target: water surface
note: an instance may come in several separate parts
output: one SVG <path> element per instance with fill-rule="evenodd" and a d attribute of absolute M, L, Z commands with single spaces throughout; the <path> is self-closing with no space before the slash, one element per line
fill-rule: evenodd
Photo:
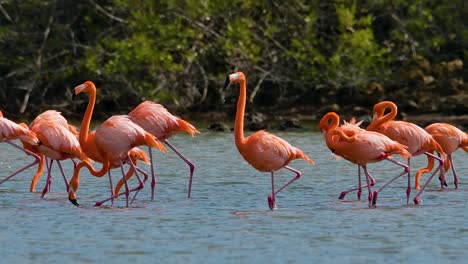
<path fill-rule="evenodd" d="M 43 200 L 40 196 L 45 177 L 38 184 L 36 193 L 29 193 L 29 182 L 35 170 L 30 169 L 0 186 L 0 250 L 3 262 L 46 263 L 122 263 L 132 261 L 143 263 L 307 263 L 314 260 L 324 263 L 362 263 L 366 261 L 381 263 L 459 263 L 468 256 L 468 228 L 466 208 L 468 199 L 468 166 L 466 153 L 459 151 L 455 153 L 454 160 L 460 179 L 459 189 L 454 191 L 452 173 L 447 174 L 449 188 L 441 192 L 436 178 L 422 196 L 423 206 L 406 205 L 405 185 L 407 181 L 404 177 L 383 190 L 379 197 L 377 208 L 368 209 L 365 190 L 362 201 L 357 201 L 355 194 L 349 194 L 343 202 L 337 199 L 340 192 L 355 185 L 357 181 L 357 167 L 344 160 L 333 157 L 318 133 L 277 133 L 282 137 L 308 154 L 318 165 L 312 166 L 301 160 L 294 161 L 291 166 L 302 171 L 304 176 L 277 195 L 278 210 L 270 211 L 267 204 L 267 197 L 271 186 L 269 174 L 257 172 L 242 160 L 235 147 L 232 133 L 204 133 L 195 137 L 177 136 L 170 141 L 197 165 L 191 199 L 187 200 L 188 167 L 172 151 L 167 154 L 155 153 L 158 179 L 155 201 L 151 201 L 149 183 L 130 208 L 125 208 L 125 199 L 119 198 L 113 206 L 94 207 L 93 203 L 109 196 L 107 177 L 96 178 L 83 170 L 78 197 L 81 207 L 77 208 L 69 203 L 60 174 L 54 165 L 52 191 Z M 0 157 L 1 179 L 31 159 L 7 144 L 0 144 Z M 379 185 L 399 171 L 391 162 L 368 165 Z M 280 170 L 276 178 L 277 187 L 294 176 L 287 170 Z M 414 158 L 413 166 L 422 168 L 427 160 L 423 156 Z M 68 177 L 72 174 L 72 163 L 65 160 L 63 164 Z M 114 182 L 118 180 L 120 170 L 113 170 Z M 150 167 L 141 165 L 148 172 Z"/>

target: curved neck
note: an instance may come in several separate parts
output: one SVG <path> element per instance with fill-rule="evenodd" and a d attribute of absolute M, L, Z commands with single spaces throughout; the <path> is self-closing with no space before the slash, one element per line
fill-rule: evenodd
<path fill-rule="evenodd" d="M 328 117 L 327 122 L 329 124 L 328 131 L 330 131 L 336 129 L 339 125 L 339 116 L 337 114 L 333 113 Z M 331 124 L 330 122 L 331 119 Z"/>
<path fill-rule="evenodd" d="M 392 104 L 385 104 L 385 105 L 382 109 L 382 111 L 378 112 L 378 114 L 375 120 L 369 125 L 368 130 L 372 131 L 378 128 L 387 122 L 392 120 L 396 117 L 397 113 L 397 109 L 396 105 Z M 386 109 L 390 109 L 390 112 L 384 115 Z"/>
<path fill-rule="evenodd" d="M 86 142 L 88 138 L 88 135 L 90 126 L 91 118 L 93 113 L 94 107 L 96 100 L 96 89 L 93 84 L 89 92 L 88 91 L 89 97 L 89 101 L 84 115 L 82 121 L 80 128 L 79 135 L 79 141 L 81 145 L 85 145 Z"/>
<path fill-rule="evenodd" d="M 237 106 L 237 110 L 236 114 L 234 131 L 235 137 L 235 142 L 237 146 L 238 146 L 244 143 L 244 118 L 246 102 L 246 81 L 244 80 L 240 80 L 239 85 L 240 83 L 240 91 Z"/>

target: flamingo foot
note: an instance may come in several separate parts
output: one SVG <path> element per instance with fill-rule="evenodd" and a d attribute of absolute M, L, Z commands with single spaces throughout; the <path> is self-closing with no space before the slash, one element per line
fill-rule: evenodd
<path fill-rule="evenodd" d="M 69 198 L 69 201 L 74 205 L 78 207 L 79 207 L 79 204 L 77 203 L 77 199 L 73 199 Z"/>
<path fill-rule="evenodd" d="M 371 178 L 370 186 L 373 187 L 376 183 L 375 179 Z"/>
<path fill-rule="evenodd" d="M 268 197 L 268 200 L 269 208 L 272 210 L 276 209 L 276 205 L 275 200 L 270 194 Z"/>
<path fill-rule="evenodd" d="M 409 186 L 406 191 L 407 199 L 407 206 L 409 203 L 410 196 L 411 190 L 411 189 Z"/>
<path fill-rule="evenodd" d="M 455 180 L 454 181 L 455 189 L 458 189 L 458 179 L 457 179 Z"/>
<path fill-rule="evenodd" d="M 338 199 L 343 200 L 347 193 L 346 191 L 342 191 L 339 196 Z"/>
<path fill-rule="evenodd" d="M 416 205 L 420 205 L 421 203 L 419 196 L 417 196 L 414 198 L 414 202 Z"/>
<path fill-rule="evenodd" d="M 99 202 L 96 202 L 94 206 L 98 207 L 102 205 L 104 203 L 97 201 Z"/>
<path fill-rule="evenodd" d="M 46 186 L 43 190 L 41 196 L 41 198 L 44 198 L 45 195 L 48 191 L 48 185 L 46 185 Z"/>
<path fill-rule="evenodd" d="M 378 191 L 377 190 L 375 191 L 374 192 L 372 196 L 372 206 L 375 206 L 376 204 L 378 195 Z"/>
<path fill-rule="evenodd" d="M 358 200 L 361 200 L 362 190 L 358 190 L 357 195 Z"/>

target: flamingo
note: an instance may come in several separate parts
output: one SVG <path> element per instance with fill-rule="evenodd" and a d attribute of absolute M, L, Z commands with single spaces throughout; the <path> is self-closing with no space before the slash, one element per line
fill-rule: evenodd
<path fill-rule="evenodd" d="M 392 101 L 383 101 L 374 105 L 373 110 L 374 116 L 373 120 L 369 125 L 367 130 L 372 131 L 376 131 L 383 134 L 396 141 L 408 147 L 408 151 L 414 156 L 422 154 L 433 157 L 439 161 L 439 165 L 413 199 L 415 204 L 420 204 L 420 196 L 421 194 L 437 171 L 441 170 L 444 162 L 443 159 L 432 154 L 434 151 L 445 157 L 445 155 L 442 148 L 432 136 L 423 129 L 415 124 L 403 121 L 393 121 L 397 114 L 397 107 Z M 411 191 L 410 184 L 410 171 L 408 171 L 408 188 L 407 190 L 408 196 Z M 410 167 L 410 157 L 407 159 L 408 167 Z M 391 110 L 386 114 L 384 114 L 387 109 Z"/>
<path fill-rule="evenodd" d="M 456 127 L 452 125 L 445 123 L 434 123 L 424 128 L 440 145 L 447 156 L 444 162 L 444 175 L 451 167 L 453 173 L 454 179 L 454 183 L 456 190 L 458 187 L 458 179 L 453 163 L 452 159 L 452 155 L 458 148 L 462 148 L 466 152 L 468 153 L 468 135 Z M 419 170 L 418 171 L 415 177 L 416 182 L 414 188 L 419 189 L 420 178 L 422 174 L 432 170 L 434 163 L 434 159 L 430 156 L 428 156 L 428 166 Z"/>
<path fill-rule="evenodd" d="M 19 139 L 22 140 L 32 146 L 35 146 L 39 144 L 39 141 L 36 135 L 33 131 L 29 130 L 25 124 L 23 125 L 18 124 L 4 117 L 2 112 L 0 110 L 0 142 L 4 142 L 9 144 L 14 147 L 23 151 L 28 155 L 33 157 L 34 159 L 31 163 L 25 166 L 13 173 L 8 176 L 4 179 L 0 181 L 0 185 L 4 182 L 8 180 L 17 175 L 23 171 L 39 163 L 41 159 L 37 154 L 26 148 L 24 146 L 22 147 L 11 141 Z"/>
<path fill-rule="evenodd" d="M 345 121 L 343 125 L 339 126 L 340 119 L 338 114 L 334 112 L 328 112 L 323 116 L 319 122 L 318 126 L 320 130 L 324 135 L 325 140 L 328 147 L 331 142 L 329 143 L 330 137 L 326 136 L 332 131 L 337 129 L 342 130 L 345 134 L 366 131 L 358 126 L 361 122 L 356 123 L 354 118 L 349 122 Z M 360 201 L 362 191 L 361 186 L 361 166 L 362 165 L 358 164 L 358 187 L 341 192 L 338 199 L 343 199 L 348 193 L 353 191 L 358 190 L 357 195 Z M 371 186 L 375 186 L 375 181 L 369 173 L 370 178 L 370 182 Z"/>
<path fill-rule="evenodd" d="M 240 92 L 238 100 L 234 131 L 235 137 L 235 143 L 238 150 L 241 155 L 252 167 L 261 172 L 271 172 L 271 178 L 272 190 L 268 198 L 269 209 L 273 210 L 276 206 L 275 196 L 287 186 L 301 177 L 301 172 L 287 165 L 293 160 L 298 159 L 304 159 L 309 163 L 314 164 L 313 160 L 308 157 L 303 151 L 291 145 L 286 141 L 279 137 L 265 131 L 258 131 L 244 139 L 244 115 L 246 103 L 246 75 L 242 72 L 236 72 L 227 77 L 225 83 L 225 89 L 231 82 L 240 83 Z M 291 180 L 287 182 L 280 188 L 275 191 L 274 176 L 274 172 L 282 168 L 284 168 L 296 174 Z"/>
<path fill-rule="evenodd" d="M 148 132 L 155 136 L 159 141 L 163 142 L 177 154 L 189 167 L 189 171 L 190 175 L 189 179 L 188 198 L 191 198 L 192 181 L 195 165 L 177 150 L 168 140 L 172 136 L 180 132 L 185 131 L 193 137 L 196 133 L 200 133 L 195 127 L 188 122 L 174 116 L 165 108 L 161 105 L 150 101 L 145 101 L 141 103 L 128 114 L 131 121 L 139 125 Z M 150 146 L 149 148 L 149 154 L 151 162 L 151 172 L 152 176 L 151 189 L 151 200 L 154 200 L 154 192 L 156 181 L 154 174 L 153 166 L 152 151 Z M 115 193 L 118 193 L 125 180 L 121 179 L 117 184 L 115 189 Z"/>
<path fill-rule="evenodd" d="M 368 194 L 369 207 L 376 206 L 377 194 L 385 188 L 389 184 L 409 171 L 409 167 L 402 163 L 392 159 L 390 155 L 397 154 L 401 154 L 404 158 L 408 158 L 412 155 L 407 151 L 407 147 L 395 141 L 380 133 L 363 130 L 355 130 L 331 129 L 326 135 L 326 143 L 329 149 L 336 155 L 340 156 L 353 163 L 363 168 L 366 178 Z M 367 169 L 367 164 L 384 160 L 384 159 L 396 164 L 404 168 L 404 171 L 393 178 L 377 190 L 372 193 L 370 180 L 371 176 Z"/>
<path fill-rule="evenodd" d="M 44 161 L 48 171 L 48 177 L 41 196 L 42 198 L 50 190 L 52 179 L 51 171 L 53 160 L 57 161 L 57 163 L 64 179 L 68 193 L 68 182 L 64 173 L 60 162 L 61 160 L 72 159 L 73 163 L 76 165 L 74 158 L 78 158 L 82 160 L 89 160 L 85 154 L 81 149 L 80 145 L 76 136 L 78 133 L 75 127 L 69 125 L 66 119 L 58 112 L 54 110 L 48 110 L 36 117 L 30 125 L 30 130 L 36 134 L 40 142 L 37 146 L 29 145 L 27 141 L 22 142 L 25 147 L 40 155 L 41 161 L 37 172 L 32 180 L 30 190 L 34 188 L 41 174 Z M 48 162 L 48 158 L 50 158 L 50 163 Z"/>
<path fill-rule="evenodd" d="M 148 161 L 146 154 L 135 147 L 143 145 L 154 147 L 165 153 L 166 151 L 165 147 L 152 135 L 136 124 L 131 121 L 128 116 L 123 115 L 113 116 L 102 123 L 95 131 L 89 132 L 90 123 L 96 99 L 96 88 L 93 82 L 87 81 L 82 84 L 75 87 L 74 92 L 75 96 L 83 92 L 89 94 L 89 100 L 81 125 L 79 135 L 79 141 L 83 150 L 90 158 L 103 164 L 101 170 L 95 170 L 89 162 L 85 161 L 80 162 L 76 167 L 69 183 L 70 187 L 69 195 L 69 199 L 74 205 L 79 206 L 76 197 L 76 192 L 79 186 L 79 171 L 86 166 L 93 176 L 100 177 L 104 176 L 110 169 L 120 167 L 122 171 L 122 174 L 125 179 L 123 165 L 125 163 L 129 163 L 130 169 L 127 174 L 135 173 L 140 184 L 135 189 L 129 190 L 125 180 L 126 191 L 125 192 L 127 207 L 129 203 L 128 196 L 130 192 L 141 190 L 145 184 L 139 177 L 137 171 L 144 172 L 136 166 L 136 160 L 140 159 L 147 163 Z M 109 179 L 111 187 L 111 197 L 102 201 L 96 202 L 96 207 L 107 201 L 112 200 L 122 194 L 113 194 L 112 181 L 109 173 Z"/>

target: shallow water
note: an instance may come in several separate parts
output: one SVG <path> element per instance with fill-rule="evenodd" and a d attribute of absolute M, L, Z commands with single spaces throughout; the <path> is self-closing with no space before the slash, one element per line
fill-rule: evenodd
<path fill-rule="evenodd" d="M 125 208 L 125 198 L 118 198 L 113 206 L 93 207 L 94 203 L 109 196 L 107 177 L 95 178 L 84 170 L 81 177 L 81 185 L 77 194 L 81 207 L 77 208 L 68 202 L 62 178 L 54 164 L 52 192 L 40 199 L 45 177 L 40 180 L 35 193 L 29 193 L 29 182 L 36 168 L 30 169 L 0 186 L 0 250 L 3 262 L 44 263 L 136 262 L 141 263 L 307 263 L 314 259 L 328 264 L 343 261 L 350 263 L 361 263 L 368 261 L 379 263 L 409 262 L 414 263 L 459 263 L 468 256 L 468 227 L 466 208 L 468 200 L 468 156 L 460 150 L 454 154 L 454 162 L 460 178 L 459 190 L 454 190 L 452 173 L 446 175 L 450 187 L 440 192 L 437 178 L 431 182 L 422 197 L 423 206 L 406 205 L 405 185 L 407 180 L 402 177 L 381 192 L 376 208 L 369 209 L 367 205 L 367 191 L 363 191 L 363 200 L 357 201 L 355 193 L 349 194 L 343 202 L 337 199 L 340 192 L 355 185 L 357 181 L 357 167 L 342 159 L 335 159 L 326 147 L 319 133 L 276 133 L 308 154 L 318 164 L 314 167 L 299 159 L 289 165 L 302 171 L 304 176 L 277 195 L 277 210 L 270 211 L 267 202 L 271 184 L 269 174 L 257 172 L 242 160 L 235 147 L 232 134 L 206 132 L 193 138 L 186 136 L 176 136 L 170 141 L 197 165 L 191 199 L 187 199 L 188 167 L 172 151 L 165 155 L 155 152 L 158 180 L 155 201 L 151 201 L 149 183 L 130 208 Z M 7 144 L 3 143 L 0 147 L 0 166 L 2 179 L 31 159 Z M 391 162 L 368 165 L 379 185 L 399 171 Z M 288 170 L 280 170 L 275 179 L 278 187 L 293 176 Z M 426 159 L 422 156 L 414 158 L 413 167 L 424 167 Z M 72 174 L 72 163 L 66 160 L 63 164 L 68 177 Z M 113 170 L 115 183 L 121 170 Z M 149 171 L 149 166 L 141 165 L 145 170 Z"/>

